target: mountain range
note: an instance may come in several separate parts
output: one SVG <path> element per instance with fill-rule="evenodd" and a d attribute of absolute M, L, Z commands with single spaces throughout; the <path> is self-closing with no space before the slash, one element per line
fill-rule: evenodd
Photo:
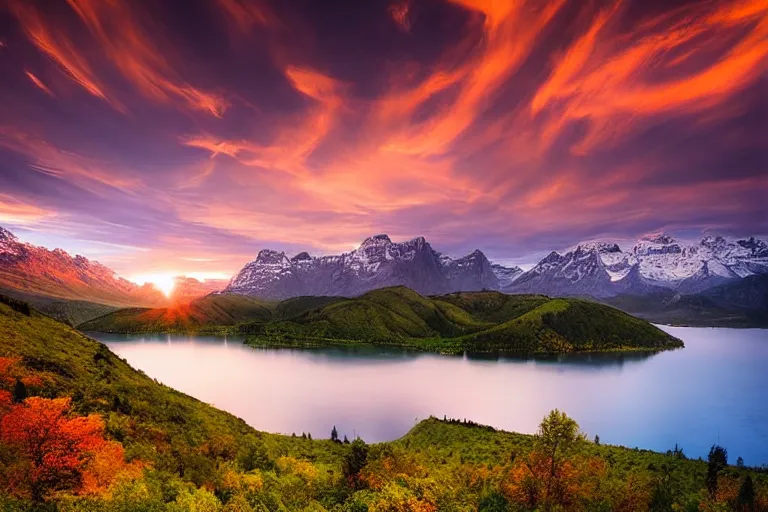
<path fill-rule="evenodd" d="M 116 276 L 113 270 L 99 263 L 79 255 L 72 256 L 62 249 L 51 250 L 19 241 L 17 237 L 0 226 L 0 289 L 13 293 L 25 295 L 25 299 L 32 297 L 42 297 L 84 301 L 113 306 L 154 306 L 162 304 L 167 300 L 160 291 L 148 284 L 141 286 L 122 278 Z"/>
<path fill-rule="evenodd" d="M 365 240 L 357 249 L 340 255 L 313 257 L 304 252 L 290 258 L 281 252 L 264 249 L 236 275 L 224 291 L 274 300 L 306 295 L 356 296 L 375 288 L 403 285 L 427 295 L 464 291 L 493 290 L 511 293 L 537 293 L 555 296 L 585 296 L 604 298 L 628 293 L 642 295 L 668 289 L 683 293 L 695 293 L 752 275 L 768 274 L 768 246 L 764 241 L 753 238 L 729 241 L 722 237 L 706 237 L 697 244 L 685 245 L 664 233 L 641 238 L 630 251 L 624 252 L 617 243 L 595 242 L 580 244 L 563 254 L 552 252 L 528 271 L 491 263 L 479 249 L 462 258 L 454 259 L 435 251 L 423 237 L 396 244 L 386 235 L 376 235 Z"/>
<path fill-rule="evenodd" d="M 475 251 L 462 258 L 454 259 L 435 251 L 423 237 L 396 244 L 386 235 L 377 235 L 366 239 L 357 249 L 340 255 L 313 257 L 304 252 L 290 258 L 283 253 L 267 249 L 260 251 L 256 259 L 246 265 L 232 280 L 224 292 L 255 296 L 265 299 L 278 300 L 299 296 L 356 296 L 374 289 L 392 286 L 403 285 L 425 295 L 431 295 L 459 291 L 473 291 L 485 289 L 499 290 L 502 281 L 510 281 L 506 274 L 522 270 L 498 267 L 499 275 L 481 251 Z"/>
<path fill-rule="evenodd" d="M 371 290 L 393 286 L 406 286 L 423 295 L 485 290 L 570 297 L 589 297 L 654 321 L 669 319 L 670 308 L 675 309 L 674 321 L 692 321 L 694 325 L 739 325 L 768 324 L 768 243 L 754 237 L 730 240 L 720 236 L 707 236 L 695 244 L 685 244 L 663 233 L 643 237 L 626 251 L 615 242 L 586 242 L 562 253 L 552 252 L 528 270 L 490 262 L 480 249 L 456 259 L 434 250 L 423 236 L 399 243 L 382 234 L 366 238 L 358 248 L 340 255 L 313 256 L 304 251 L 292 257 L 272 249 L 262 249 L 254 260 L 246 264 L 230 281 L 200 282 L 190 278 L 177 278 L 176 288 L 170 300 L 151 285 L 139 286 L 116 276 L 111 269 L 81 256 L 72 256 L 59 249 L 51 250 L 20 242 L 12 233 L 0 228 L 0 291 L 30 301 L 46 312 L 66 310 L 65 320 L 94 318 L 90 314 L 105 311 L 92 305 L 119 307 L 162 307 L 171 303 L 187 302 L 210 293 L 236 294 L 274 301 L 303 296 L 359 296 Z M 40 297 L 83 302 L 88 306 L 73 313 L 70 304 L 47 305 L 31 299 Z"/>

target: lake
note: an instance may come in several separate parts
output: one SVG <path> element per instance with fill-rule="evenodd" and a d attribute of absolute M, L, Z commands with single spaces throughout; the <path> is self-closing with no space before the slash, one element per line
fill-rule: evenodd
<path fill-rule="evenodd" d="M 544 414 L 557 407 L 576 419 L 591 439 L 597 433 L 601 442 L 664 451 L 679 444 L 689 457 L 706 457 L 710 446 L 717 443 L 727 448 L 730 462 L 741 456 L 748 465 L 768 464 L 768 330 L 660 327 L 684 341 L 687 348 L 653 355 L 619 354 L 578 355 L 544 359 L 450 356 L 371 347 L 294 350 L 288 349 L 255 349 L 242 345 L 242 340 L 180 335 L 123 335 L 90 333 L 135 367 L 157 380 L 246 420 L 255 429 L 286 434 L 308 432 L 315 438 L 328 437 L 333 426 L 351 439 L 358 435 L 368 442 L 396 439 L 406 433 L 416 422 L 429 416 L 464 418 L 506 430 L 533 434 Z"/>

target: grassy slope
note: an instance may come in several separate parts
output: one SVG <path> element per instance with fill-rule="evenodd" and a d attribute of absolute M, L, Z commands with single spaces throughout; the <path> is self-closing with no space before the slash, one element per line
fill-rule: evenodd
<path fill-rule="evenodd" d="M 73 396 L 73 408 L 80 413 L 99 413 L 105 416 L 108 432 L 123 443 L 129 456 L 136 456 L 160 469 L 174 469 L 182 466 L 192 480 L 216 463 L 216 457 L 201 459 L 199 452 L 206 446 L 229 446 L 236 451 L 240 445 L 254 437 L 267 444 L 274 453 L 297 453 L 313 457 L 334 455 L 333 447 L 322 444 L 300 446 L 292 438 L 268 435 L 257 432 L 237 418 L 163 385 L 135 370 L 101 344 L 59 322 L 33 311 L 29 317 L 0 303 L 0 356 L 21 357 L 23 366 L 46 374 L 45 396 Z"/>
<path fill-rule="evenodd" d="M 208 330 L 214 332 L 225 327 L 231 327 L 242 323 L 259 322 L 267 322 L 272 318 L 275 304 L 255 298 L 237 295 L 210 295 L 185 304 L 164 308 L 126 308 L 94 319 L 79 325 L 80 329 L 86 331 L 115 332 L 199 332 Z"/>
<path fill-rule="evenodd" d="M 17 290 L 0 288 L 0 293 L 29 303 L 34 306 L 37 310 L 49 316 L 65 323 L 71 326 L 75 326 L 82 323 L 118 310 L 120 307 L 79 300 L 71 300 L 45 296 L 22 292 Z"/>
<path fill-rule="evenodd" d="M 167 332 L 171 331 L 228 332 L 250 334 L 249 341 L 252 345 L 288 346 L 336 343 L 365 343 L 395 345 L 449 353 L 465 351 L 506 351 L 524 353 L 555 353 L 575 351 L 622 350 L 657 350 L 679 347 L 682 343 L 652 325 L 610 307 L 580 299 L 556 299 L 535 295 L 507 295 L 496 292 L 465 292 L 436 297 L 425 297 L 405 287 L 392 287 L 369 292 L 357 298 L 302 297 L 275 304 L 235 295 L 210 296 L 194 302 L 184 309 L 121 310 L 81 325 L 81 330 L 108 332 Z"/>
<path fill-rule="evenodd" d="M 196 485 L 215 482 L 221 465 L 256 447 L 264 452 L 272 465 L 279 457 L 288 455 L 338 471 L 349 448 L 329 441 L 304 439 L 258 432 L 236 418 L 165 386 L 132 368 L 101 344 L 54 320 L 34 312 L 28 316 L 0 303 L 0 356 L 21 357 L 23 366 L 45 375 L 44 396 L 72 396 L 75 410 L 80 413 L 99 413 L 105 417 L 108 435 L 125 444 L 128 457 L 137 457 L 152 465 L 156 482 L 164 482 L 163 474 L 174 475 Z M 431 418 L 421 422 L 399 440 L 373 446 L 367 462 L 376 465 L 395 454 L 402 459 L 416 461 L 424 481 L 437 482 L 441 493 L 458 503 L 465 499 L 469 509 L 476 509 L 477 492 L 469 487 L 463 475 L 488 467 L 505 465 L 516 456 L 523 456 L 533 445 L 533 436 L 496 431 L 490 428 L 457 424 Z M 647 480 L 656 474 L 674 482 L 676 492 L 688 501 L 701 498 L 706 463 L 684 460 L 657 453 L 612 446 L 598 446 L 586 442 L 579 445 L 579 452 L 604 458 L 609 464 L 606 485 L 622 481 L 627 475 L 638 474 Z M 295 487 L 281 487 L 283 480 L 275 480 L 271 487 L 284 494 L 285 502 L 296 492 Z M 344 493 L 329 489 L 326 500 L 343 499 Z M 766 474 L 752 474 L 760 486 L 766 486 Z M 747 471 L 730 467 L 725 471 L 739 477 Z"/>

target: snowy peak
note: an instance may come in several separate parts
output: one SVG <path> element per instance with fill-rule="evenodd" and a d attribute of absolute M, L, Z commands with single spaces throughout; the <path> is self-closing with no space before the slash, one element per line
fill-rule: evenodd
<path fill-rule="evenodd" d="M 355 296 L 376 288 L 399 285 L 407 286 L 422 294 L 435 294 L 464 290 L 499 289 L 499 281 L 485 255 L 480 250 L 458 259 L 453 259 L 435 252 L 424 237 L 418 237 L 402 242 L 393 242 L 385 233 L 365 238 L 357 249 L 338 255 L 314 257 L 305 252 L 288 259 L 284 254 L 273 251 L 261 251 L 256 259 L 243 267 L 227 288 L 227 292 L 251 295 L 269 299 L 281 299 L 303 295 L 332 295 Z"/>
<path fill-rule="evenodd" d="M 671 236 L 665 233 L 661 232 L 659 233 L 654 233 L 645 235 L 640 238 L 640 241 L 658 245 L 668 245 L 677 243 L 677 241 Z"/>
<path fill-rule="evenodd" d="M 366 248 L 372 246 L 384 246 L 392 244 L 392 242 L 388 235 L 384 234 L 378 234 L 365 239 L 360 246 L 360 249 Z"/>
<path fill-rule="evenodd" d="M 554 252 L 545 257 L 533 268 L 516 279 L 510 291 L 520 291 L 567 295 L 611 296 L 615 294 L 649 290 L 656 287 L 673 288 L 685 293 L 696 292 L 733 280 L 756 274 L 768 274 L 768 246 L 764 241 L 753 238 L 731 241 L 721 236 L 707 236 L 698 243 L 686 244 L 664 233 L 645 236 L 638 240 L 630 252 L 623 252 L 618 244 L 610 242 L 588 242 L 579 244 L 564 255 Z"/>
<path fill-rule="evenodd" d="M 751 255 L 755 257 L 768 258 L 768 244 L 762 240 L 756 239 L 753 236 L 748 239 L 742 240 L 737 240 L 736 243 L 741 247 L 750 251 Z"/>
<path fill-rule="evenodd" d="M 284 252 L 279 252 L 272 250 L 268 249 L 264 249 L 259 252 L 255 261 L 255 263 L 265 265 L 277 265 L 281 266 L 290 265 L 290 263 L 286 256 Z"/>
<path fill-rule="evenodd" d="M 0 227 L 0 256 L 4 255 L 9 256 L 18 256 L 20 252 L 20 244 L 16 236 L 12 233 Z"/>
<path fill-rule="evenodd" d="M 13 242 L 17 243 L 18 241 L 17 237 L 14 234 L 7 230 L 2 227 L 0 227 L 0 243 L 5 242 L 9 243 Z"/>
<path fill-rule="evenodd" d="M 308 252 L 302 252 L 291 258 L 292 263 L 293 262 L 302 262 L 311 261 L 312 259 Z"/>
<path fill-rule="evenodd" d="M 585 242 L 577 245 L 574 251 L 583 253 L 588 252 L 596 252 L 601 254 L 608 253 L 620 253 L 622 252 L 620 248 L 617 243 L 599 242 Z"/>
<path fill-rule="evenodd" d="M 499 283 L 499 289 L 503 291 L 510 286 L 525 272 L 518 266 L 508 267 L 498 264 L 492 264 L 491 269 Z"/>

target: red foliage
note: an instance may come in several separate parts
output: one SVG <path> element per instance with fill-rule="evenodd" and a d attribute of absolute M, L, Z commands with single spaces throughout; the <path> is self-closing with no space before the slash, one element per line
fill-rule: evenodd
<path fill-rule="evenodd" d="M 39 502 L 57 490 L 91 493 L 107 489 L 117 475 L 123 472 L 133 477 L 141 469 L 140 465 L 125 465 L 123 447 L 119 443 L 106 441 L 103 436 L 104 425 L 100 416 L 68 417 L 70 398 L 49 399 L 30 397 L 21 404 L 11 404 L 8 398 L 6 407 L 0 411 L 0 443 L 6 445 L 9 455 L 6 465 L 7 471 L 0 471 L 0 476 L 12 494 Z"/>
<path fill-rule="evenodd" d="M 50 491 L 78 487 L 80 483 L 81 472 L 88 461 L 90 453 L 103 446 L 103 421 L 97 416 L 66 418 L 65 413 L 69 410 L 70 402 L 68 398 L 50 400 L 32 396 L 22 404 L 10 408 L 0 421 L 0 440 L 16 454 L 15 467 L 8 476 L 11 489 L 18 494 L 27 495 L 36 501 L 42 501 Z"/>

